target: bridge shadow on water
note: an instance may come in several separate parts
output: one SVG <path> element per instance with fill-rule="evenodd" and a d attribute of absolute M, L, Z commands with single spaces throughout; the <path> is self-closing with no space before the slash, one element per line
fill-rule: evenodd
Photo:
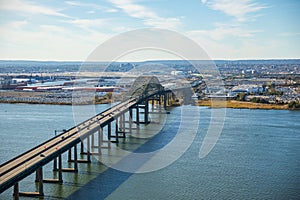
<path fill-rule="evenodd" d="M 93 199 L 105 199 L 130 177 L 134 173 L 129 173 L 120 171 L 112 168 L 109 168 L 103 172 L 66 198 L 70 200 Z M 180 123 L 178 123 L 178 116 L 180 116 L 180 109 L 173 109 L 171 113 L 167 117 L 164 125 L 160 132 L 151 138 L 149 140 L 133 151 L 135 153 L 141 153 L 152 152 L 158 150 L 162 148 L 170 142 L 175 136 L 179 128 Z M 124 160 L 126 159 L 125 164 L 135 165 L 134 166 L 130 166 L 131 170 L 133 167 L 137 170 L 152 157 L 146 156 L 145 155 L 145 159 L 133 160 L 128 163 L 128 159 L 131 160 L 130 155 L 118 162 L 117 165 L 123 165 Z"/>

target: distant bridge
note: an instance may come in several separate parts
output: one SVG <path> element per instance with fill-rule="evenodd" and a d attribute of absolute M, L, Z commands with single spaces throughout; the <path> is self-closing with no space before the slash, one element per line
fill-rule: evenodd
<path fill-rule="evenodd" d="M 145 124 L 149 123 L 149 101 L 151 101 L 153 106 L 155 102 L 159 107 L 159 112 L 168 106 L 173 95 L 170 90 L 165 90 L 156 77 L 150 76 L 142 76 L 137 78 L 122 102 L 100 113 L 73 127 L 18 156 L 0 165 L 0 193 L 13 186 L 14 187 L 13 194 L 14 199 L 19 199 L 19 196 L 44 196 L 43 187 L 43 183 L 63 183 L 62 172 L 78 172 L 78 163 L 86 163 L 91 162 L 91 154 L 101 154 L 101 148 L 110 148 L 110 143 L 118 143 L 120 138 L 124 138 L 127 133 L 132 133 L 134 123 L 138 130 L 140 124 Z M 36 182 L 38 182 L 38 192 L 19 192 L 19 181 L 20 181 L 36 171 Z M 43 166 L 52 161 L 53 161 L 53 170 L 58 172 L 58 179 L 43 179 Z M 62 168 L 62 154 L 68 151 L 68 162 L 73 162 L 73 168 Z M 86 154 L 86 159 L 82 160 L 78 159 L 77 145 L 80 144 L 80 154 Z M 108 141 L 103 140 L 104 127 L 107 127 L 106 132 Z M 140 120 L 141 108 L 143 111 L 144 119 Z M 96 147 L 98 152 L 91 152 L 91 147 Z M 133 112 L 135 109 L 135 121 L 133 121 Z M 88 150 L 84 153 L 84 144 Z M 113 133 L 112 129 L 112 125 L 116 126 Z M 94 144 L 96 140 L 99 144 Z M 107 142 L 106 146 L 102 145 Z"/>

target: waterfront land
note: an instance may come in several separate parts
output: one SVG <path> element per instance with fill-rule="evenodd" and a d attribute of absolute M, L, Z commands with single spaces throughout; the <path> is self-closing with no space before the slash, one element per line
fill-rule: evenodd
<path fill-rule="evenodd" d="M 0 103 L 17 103 L 38 104 L 43 104 L 64 105 L 72 105 L 73 101 L 78 98 L 74 97 L 72 97 L 72 93 L 67 93 L 47 92 L 43 92 L 25 91 L 27 92 L 19 91 L 3 91 L 1 92 L 0 93 Z M 75 104 L 104 104 L 111 103 L 112 101 L 109 94 L 106 95 L 101 97 L 88 98 L 88 102 L 85 98 L 80 98 L 81 102 L 81 103 L 77 100 Z"/>
<path fill-rule="evenodd" d="M 174 91 L 175 95 L 173 105 L 190 104 L 190 96 L 196 101 L 196 105 L 214 107 L 244 108 L 251 109 L 287 109 L 296 110 L 300 109 L 300 59 L 290 59 L 288 60 L 244 60 L 228 61 L 218 60 L 214 61 L 218 73 L 202 72 L 186 61 L 174 60 L 170 61 L 166 60 L 125 63 L 85 63 L 85 69 L 81 68 L 82 63 L 78 62 L 50 62 L 28 61 L 0 61 L 0 103 L 58 104 L 64 105 L 81 104 L 100 104 L 109 103 L 122 100 L 125 93 L 128 92 L 133 85 L 135 80 L 140 76 L 154 76 L 158 77 L 160 84 L 165 88 Z M 227 98 L 226 103 L 215 100 L 213 105 L 210 99 Z M 196 61 L 197 65 L 205 67 L 208 61 Z M 165 71 L 158 68 L 162 64 L 171 68 Z M 147 65 L 147 72 L 142 70 L 144 65 Z M 74 98 L 74 92 L 80 95 Z M 218 83 L 218 86 L 212 83 Z"/>
<path fill-rule="evenodd" d="M 4 92 L 0 92 L 0 103 L 17 103 L 38 104 L 42 104 L 65 105 L 72 105 L 72 94 L 55 93 L 47 92 L 34 92 L 26 91 L 28 92 L 16 91 L 6 91 Z M 228 107 L 226 108 L 249 109 L 270 109 L 283 110 L 288 109 L 288 104 L 279 105 L 277 104 L 268 104 L 260 103 L 246 102 L 234 100 L 229 100 L 225 101 L 208 99 L 206 100 L 196 100 L 196 105 L 201 106 L 205 106 L 215 108 L 221 108 Z M 100 104 L 104 104 L 111 103 L 112 99 L 107 94 L 106 96 L 93 98 L 93 101 L 87 103 Z M 175 106 L 179 104 L 174 103 Z"/>
<path fill-rule="evenodd" d="M 267 109 L 284 110 L 288 109 L 288 105 L 286 104 L 283 105 L 271 104 L 256 103 L 250 102 L 245 102 L 233 100 L 229 100 L 225 102 L 224 101 L 214 100 L 215 101 L 209 100 L 198 100 L 196 104 L 197 105 L 202 106 L 206 106 L 214 108 L 224 108 L 224 107 L 228 108 L 247 109 Z"/>

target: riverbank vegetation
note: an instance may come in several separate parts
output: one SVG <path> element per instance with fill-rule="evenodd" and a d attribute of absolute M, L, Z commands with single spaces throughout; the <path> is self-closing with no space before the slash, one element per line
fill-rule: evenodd
<path fill-rule="evenodd" d="M 196 105 L 201 106 L 206 106 L 216 108 L 222 108 L 226 107 L 229 108 L 248 109 L 270 109 L 283 110 L 288 109 L 288 106 L 286 105 L 267 104 L 260 103 L 248 102 L 233 100 L 224 101 L 216 100 L 198 100 L 196 103 Z"/>

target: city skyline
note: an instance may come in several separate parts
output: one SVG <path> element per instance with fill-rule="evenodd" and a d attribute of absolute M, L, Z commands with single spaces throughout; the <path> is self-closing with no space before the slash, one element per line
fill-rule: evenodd
<path fill-rule="evenodd" d="M 2 1 L 0 3 L 1 60 L 46 60 L 69 61 L 84 61 L 96 47 L 108 39 L 124 32 L 141 28 L 163 28 L 175 31 L 193 40 L 201 46 L 212 59 L 226 59 L 230 60 L 243 59 L 280 59 L 299 58 L 300 49 L 298 45 L 300 41 L 299 10 L 300 2 L 293 0 L 284 1 L 280 0 L 269 1 L 263 0 L 217 0 L 179 1 L 155 0 L 151 1 L 137 0 L 129 0 L 119 1 L 115 0 L 87 1 L 35 1 L 14 0 L 6 2 Z M 146 51 L 148 59 L 177 59 L 169 55 Z M 139 61 L 138 59 L 143 57 L 143 51 L 135 55 L 127 57 L 127 61 Z"/>

